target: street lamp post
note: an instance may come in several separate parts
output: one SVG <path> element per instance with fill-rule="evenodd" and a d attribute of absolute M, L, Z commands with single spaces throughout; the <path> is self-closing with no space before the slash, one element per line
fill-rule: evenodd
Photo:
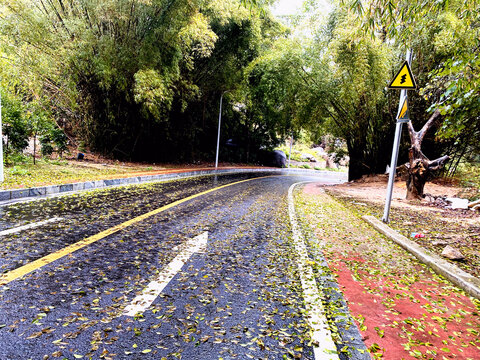
<path fill-rule="evenodd" d="M 229 92 L 229 90 L 225 91 L 221 94 L 220 102 L 219 115 L 218 127 L 217 144 L 216 151 L 215 170 L 219 169 L 218 168 L 219 148 L 220 139 L 221 123 L 222 111 L 222 107 L 223 97 L 225 93 Z"/>
<path fill-rule="evenodd" d="M 2 124 L 2 111 L 1 94 L 1 90 L 0 93 L 0 183 L 3 182 L 4 182 L 4 169 L 3 150 L 3 143 Z"/>

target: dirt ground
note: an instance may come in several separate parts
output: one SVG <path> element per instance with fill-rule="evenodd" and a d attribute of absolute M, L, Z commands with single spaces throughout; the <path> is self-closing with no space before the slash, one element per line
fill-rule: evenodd
<path fill-rule="evenodd" d="M 463 188 L 449 184 L 433 183 L 427 183 L 425 187 L 425 194 L 431 194 L 421 201 L 412 201 L 406 200 L 406 186 L 404 181 L 395 181 L 390 218 L 390 226 L 434 253 L 440 255 L 446 246 L 449 245 L 459 250 L 465 256 L 464 260 L 450 261 L 475 276 L 480 277 L 480 211 L 450 209 L 445 207 L 445 203 L 441 199 L 434 201 L 437 196 L 454 197 L 462 194 Z M 384 208 L 388 176 L 376 176 L 345 184 L 328 187 L 327 192 L 335 197 L 348 207 L 361 215 L 370 214 L 382 219 Z M 412 238 L 412 233 L 422 233 L 423 238 Z"/>
<path fill-rule="evenodd" d="M 360 180 L 335 186 L 334 190 L 359 199 L 368 200 L 375 203 L 384 204 L 387 190 L 388 175 L 378 175 L 373 177 L 366 177 Z M 392 202 L 392 206 L 410 208 L 420 205 L 422 208 L 431 204 L 428 198 L 417 202 L 413 202 L 406 200 L 406 185 L 405 181 L 395 181 Z M 455 197 L 462 190 L 460 187 L 450 184 L 427 183 L 425 187 L 425 193 L 437 196 Z"/>

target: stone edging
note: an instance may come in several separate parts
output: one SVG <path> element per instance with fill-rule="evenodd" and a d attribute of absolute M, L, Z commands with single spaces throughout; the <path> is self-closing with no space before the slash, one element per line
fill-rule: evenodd
<path fill-rule="evenodd" d="M 90 181 L 84 182 L 56 185 L 21 189 L 0 190 L 0 202 L 7 202 L 13 200 L 19 200 L 27 198 L 43 197 L 48 196 L 77 191 L 99 189 L 114 186 L 126 185 L 168 180 L 206 175 L 236 173 L 260 172 L 299 173 L 314 175 L 336 174 L 340 179 L 340 173 L 336 172 L 295 169 L 250 168 L 252 169 L 231 169 L 209 170 L 194 170 L 185 172 L 138 176 L 115 179 Z"/>
<path fill-rule="evenodd" d="M 378 231 L 392 240 L 411 253 L 422 262 L 431 267 L 436 272 L 444 276 L 471 296 L 480 299 L 480 279 L 477 278 L 465 272 L 455 265 L 430 252 L 397 232 L 379 220 L 372 216 L 365 215 L 362 218 L 371 225 Z"/>

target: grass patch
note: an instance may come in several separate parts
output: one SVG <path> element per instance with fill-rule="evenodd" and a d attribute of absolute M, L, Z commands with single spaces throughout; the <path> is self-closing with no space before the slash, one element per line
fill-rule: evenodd
<path fill-rule="evenodd" d="M 293 147 L 291 156 L 291 160 L 298 161 L 300 162 L 305 160 L 301 158 L 302 153 L 303 154 L 308 154 L 314 157 L 318 160 L 322 160 L 316 152 L 306 145 L 304 144 L 300 144 L 296 143 Z M 274 149 L 283 151 L 286 155 L 288 160 L 290 149 L 290 147 L 286 145 L 282 145 Z"/>
<path fill-rule="evenodd" d="M 99 166 L 95 167 L 89 165 L 81 162 L 70 162 L 66 160 L 58 160 L 38 159 L 36 165 L 31 162 L 23 161 L 4 168 L 5 181 L 0 185 L 0 189 L 25 188 L 57 184 L 97 180 L 110 176 L 126 174 L 136 172 L 149 171 L 153 170 L 151 166 L 134 166 L 136 167 L 111 165 L 103 167 Z"/>
<path fill-rule="evenodd" d="M 480 252 L 478 228 L 475 221 L 471 221 L 478 216 L 473 212 L 468 210 L 452 210 L 436 209 L 425 205 L 423 210 L 414 206 L 410 207 L 391 207 L 389 226 L 431 252 L 440 256 L 446 245 L 452 245 L 461 251 L 465 257 L 464 261 L 457 262 L 448 260 L 475 277 L 480 277 L 480 269 L 477 265 L 480 261 Z M 358 217 L 365 215 L 372 215 L 379 219 L 383 216 L 384 205 L 361 198 L 356 198 L 350 193 L 345 193 L 332 187 L 325 191 Z M 412 238 L 411 233 L 420 232 L 424 234 L 425 238 Z"/>

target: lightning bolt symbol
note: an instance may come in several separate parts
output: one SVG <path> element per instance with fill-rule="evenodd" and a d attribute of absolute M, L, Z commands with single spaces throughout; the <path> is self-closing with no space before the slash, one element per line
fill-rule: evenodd
<path fill-rule="evenodd" d="M 404 84 L 406 81 L 406 79 L 407 75 L 405 74 L 403 75 L 402 75 L 401 79 L 400 84 Z"/>

